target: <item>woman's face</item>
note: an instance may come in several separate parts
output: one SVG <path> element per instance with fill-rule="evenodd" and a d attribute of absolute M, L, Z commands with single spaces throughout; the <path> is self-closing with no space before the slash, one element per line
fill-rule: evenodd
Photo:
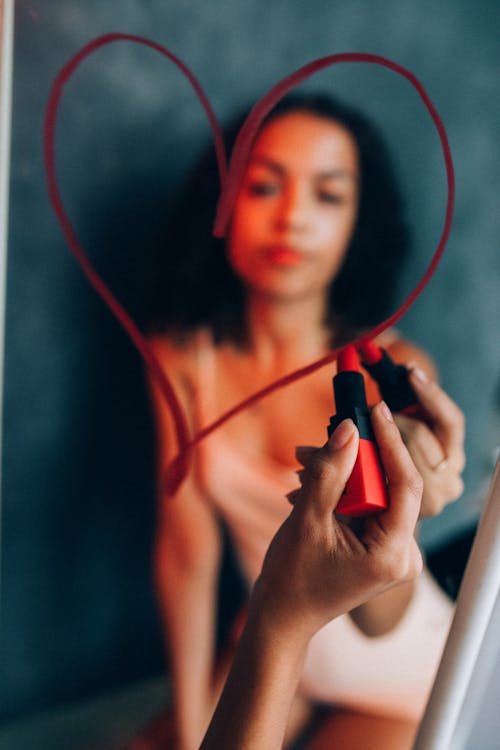
<path fill-rule="evenodd" d="M 334 122 L 306 112 L 292 112 L 279 117 L 268 124 L 257 139 L 245 177 L 236 200 L 228 241 L 229 259 L 234 269 L 250 290 L 273 297 L 285 299 L 324 294 L 343 262 L 356 221 L 359 189 L 359 171 L 357 147 L 352 137 L 344 127 Z"/>

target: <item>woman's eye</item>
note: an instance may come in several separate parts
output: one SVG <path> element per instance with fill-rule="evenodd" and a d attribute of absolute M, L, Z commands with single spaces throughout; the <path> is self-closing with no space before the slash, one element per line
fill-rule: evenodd
<path fill-rule="evenodd" d="M 328 191 L 321 191 L 317 194 L 320 201 L 325 203 L 332 204 L 341 205 L 344 201 L 344 196 L 340 195 L 336 193 L 332 193 Z"/>
<path fill-rule="evenodd" d="M 275 195 L 278 191 L 279 187 L 274 183 L 266 181 L 253 181 L 248 184 L 248 191 L 250 195 L 259 196 L 264 196 Z"/>

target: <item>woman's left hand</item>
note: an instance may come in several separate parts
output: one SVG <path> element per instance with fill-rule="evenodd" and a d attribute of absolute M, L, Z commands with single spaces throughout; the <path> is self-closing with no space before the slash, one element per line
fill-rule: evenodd
<path fill-rule="evenodd" d="M 424 488 L 421 511 L 421 517 L 430 517 L 439 514 L 447 504 L 459 498 L 464 487 L 461 475 L 465 465 L 464 440 L 465 422 L 463 413 L 448 395 L 419 368 L 410 368 L 409 380 L 423 409 L 428 416 L 428 423 L 401 415 L 395 415 L 395 419 L 405 443 L 424 482 Z"/>

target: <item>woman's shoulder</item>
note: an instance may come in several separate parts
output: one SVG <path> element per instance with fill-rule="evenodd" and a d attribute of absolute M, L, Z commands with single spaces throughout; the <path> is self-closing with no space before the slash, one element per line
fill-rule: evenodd
<path fill-rule="evenodd" d="M 210 330 L 202 328 L 187 333 L 181 332 L 168 332 L 156 333 L 148 338 L 149 346 L 166 373 L 180 384 L 190 387 L 195 379 L 199 366 L 201 352 L 207 348 L 213 346 Z"/>
<path fill-rule="evenodd" d="M 193 358 L 194 341 L 196 337 L 196 333 L 179 333 L 167 331 L 163 332 L 158 332 L 148 337 L 148 342 L 151 349 L 158 358 L 165 359 L 174 362 L 186 362 Z"/>
<path fill-rule="evenodd" d="M 420 347 L 410 340 L 403 337 L 397 329 L 392 328 L 384 332 L 375 340 L 378 345 L 384 348 L 395 362 L 399 364 L 417 366 L 424 370 L 428 376 L 433 379 L 437 379 L 437 368 L 431 357 Z"/>

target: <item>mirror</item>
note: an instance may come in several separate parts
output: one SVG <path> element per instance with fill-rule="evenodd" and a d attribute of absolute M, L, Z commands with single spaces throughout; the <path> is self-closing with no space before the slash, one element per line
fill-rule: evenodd
<path fill-rule="evenodd" d="M 150 576 L 150 553 L 155 514 L 153 431 L 141 361 L 108 311 L 90 289 L 70 255 L 48 201 L 42 157 L 42 130 L 45 106 L 52 81 L 64 63 L 88 40 L 111 29 L 147 36 L 173 49 L 198 76 L 220 120 L 258 97 L 286 73 L 319 56 L 347 50 L 368 51 L 392 58 L 414 72 L 425 85 L 447 128 L 456 168 L 457 196 L 453 230 L 442 264 L 427 291 L 400 324 L 401 331 L 429 352 L 437 364 L 444 387 L 464 409 L 468 424 L 465 497 L 423 527 L 422 539 L 429 552 L 476 522 L 493 466 L 493 450 L 498 441 L 498 380 L 500 373 L 498 247 L 499 168 L 496 157 L 500 101 L 497 94 L 500 26 L 497 3 L 480 0 L 471 7 L 445 0 L 429 12 L 428 7 L 401 8 L 397 0 L 383 0 L 377 4 L 377 23 L 368 0 L 352 5 L 315 2 L 269 3 L 264 24 L 259 4 L 131 2 L 123 5 L 92 0 L 18 0 L 14 8 L 13 95 L 10 182 L 7 153 L 1 152 L 2 184 L 0 233 L 6 232 L 6 206 L 9 199 L 8 264 L 5 338 L 2 545 L 3 648 L 2 721 L 6 728 L 56 714 L 65 707 L 149 685 L 149 705 L 162 703 L 163 648 Z M 78 234 L 100 272 L 141 324 L 150 277 L 150 261 L 161 236 L 165 208 L 209 133 L 203 113 L 180 73 L 152 51 L 132 45 L 118 44 L 99 51 L 80 68 L 65 89 L 57 130 L 58 174 L 66 205 Z M 443 166 L 437 139 L 426 114 L 407 84 L 387 72 L 356 65 L 334 68 L 315 79 L 310 88 L 333 90 L 370 114 L 385 130 L 404 184 L 415 241 L 415 254 L 403 280 L 401 294 L 406 293 L 427 263 L 441 231 L 445 199 Z M 2 3 L 2 145 L 8 143 L 9 32 L 15 3 Z"/>

